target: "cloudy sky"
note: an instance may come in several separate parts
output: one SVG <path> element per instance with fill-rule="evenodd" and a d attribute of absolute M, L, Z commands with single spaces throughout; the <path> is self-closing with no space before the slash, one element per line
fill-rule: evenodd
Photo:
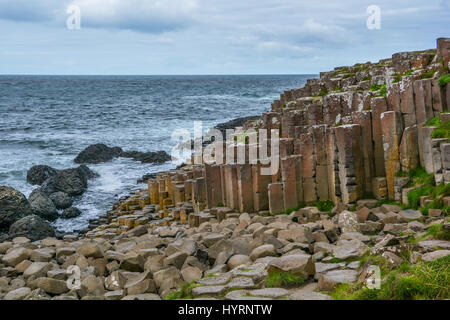
<path fill-rule="evenodd" d="M 339 65 L 349 65 L 357 62 L 374 61 L 390 56 L 395 52 L 433 48 L 437 37 L 450 36 L 450 0 L 411 0 L 407 1 L 377 0 L 330 0 L 82 0 L 0 0 L 0 74 L 284 74 L 317 73 Z M 367 10 L 369 5 L 377 5 L 381 10 L 381 30 L 368 30 L 366 23 L 368 17 Z M 67 29 L 68 8 L 71 4 L 80 8 L 81 27 L 78 31 Z"/>

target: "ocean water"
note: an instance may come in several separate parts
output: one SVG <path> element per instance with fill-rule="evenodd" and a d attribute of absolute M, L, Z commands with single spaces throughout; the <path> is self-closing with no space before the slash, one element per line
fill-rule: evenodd
<path fill-rule="evenodd" d="M 270 103 L 286 89 L 302 87 L 311 75 L 214 76 L 12 76 L 2 75 L 0 79 L 0 184 L 15 188 L 28 196 L 35 187 L 26 182 L 26 172 L 32 165 L 45 164 L 58 169 L 77 167 L 73 160 L 77 154 L 91 144 L 98 143 L 121 147 L 125 150 L 150 151 L 166 150 L 169 154 L 177 142 L 170 139 L 173 130 L 182 128 L 193 132 L 193 121 L 203 120 L 203 130 L 209 129 L 217 124 L 239 117 L 257 115 L 270 109 Z M 129 159 L 118 158 L 110 162 L 88 166 L 101 176 L 89 181 L 88 191 L 73 204 L 83 212 L 80 217 L 69 220 L 58 219 L 54 224 L 59 230 L 69 232 L 87 227 L 88 221 L 106 213 L 119 198 L 141 188 L 146 188 L 144 184 L 137 185 L 137 180 L 145 174 L 175 168 L 171 162 L 162 165 L 142 164 Z"/>

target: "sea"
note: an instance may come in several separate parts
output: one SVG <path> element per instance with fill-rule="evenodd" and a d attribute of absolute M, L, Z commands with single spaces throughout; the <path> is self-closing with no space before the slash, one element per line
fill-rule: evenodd
<path fill-rule="evenodd" d="M 169 153 L 179 143 L 171 138 L 175 129 L 185 129 L 194 134 L 194 121 L 202 121 L 203 131 L 208 130 L 218 124 L 240 117 L 258 115 L 270 109 L 271 102 L 285 90 L 304 86 L 307 79 L 318 75 L 264 75 L 158 76 L 46 76 L 0 75 L 0 185 L 13 187 L 28 197 L 34 188 L 40 187 L 28 184 L 26 180 L 27 170 L 34 165 L 43 164 L 59 169 L 78 167 L 73 161 L 77 154 L 91 144 L 100 143 L 129 150 L 146 152 L 163 150 Z M 82 216 L 68 220 L 59 219 L 52 224 L 62 232 L 71 232 L 87 227 L 90 220 L 105 214 L 120 198 L 147 186 L 136 181 L 144 175 L 174 168 L 177 164 L 170 162 L 161 165 L 143 164 L 130 159 L 118 158 L 109 162 L 87 166 L 100 175 L 96 178 L 89 180 L 87 191 L 75 201 L 74 206 L 82 210 Z"/>

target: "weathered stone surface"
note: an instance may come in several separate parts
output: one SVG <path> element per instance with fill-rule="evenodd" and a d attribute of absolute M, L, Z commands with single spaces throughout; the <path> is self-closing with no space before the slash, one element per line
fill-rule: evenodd
<path fill-rule="evenodd" d="M 7 254 L 3 256 L 2 261 L 8 266 L 14 267 L 15 266 L 19 263 L 29 258 L 30 252 L 28 249 L 21 247 L 10 250 Z"/>
<path fill-rule="evenodd" d="M 9 292 L 3 297 L 3 300 L 23 300 L 31 293 L 31 289 L 27 287 L 22 287 L 17 289 L 16 289 Z"/>
<path fill-rule="evenodd" d="M 32 209 L 30 204 L 24 195 L 18 191 L 12 188 L 4 186 L 0 186 L 0 230 L 7 230 L 15 222 L 19 220 L 24 217 L 32 214 Z"/>
<path fill-rule="evenodd" d="M 39 189 L 35 189 L 29 196 L 29 201 L 31 205 L 34 214 L 39 216 L 44 219 L 51 221 L 56 220 L 59 216 L 58 212 L 56 207 L 49 197 Z"/>
<path fill-rule="evenodd" d="M 67 292 L 70 289 L 68 289 L 65 281 L 59 280 L 44 277 L 36 280 L 36 287 L 37 287 L 43 290 L 47 293 L 52 294 L 59 295 Z"/>
<path fill-rule="evenodd" d="M 250 255 L 250 257 L 252 260 L 256 260 L 267 256 L 274 256 L 276 255 L 276 251 L 274 246 L 270 244 L 268 245 L 263 245 L 258 247 L 254 249 Z"/>
<path fill-rule="evenodd" d="M 436 260 L 447 256 L 450 255 L 450 250 L 437 250 L 435 251 L 423 254 L 422 256 L 422 260 L 425 261 L 434 261 Z"/>
<path fill-rule="evenodd" d="M 338 285 L 342 283 L 351 283 L 356 281 L 358 272 L 354 270 L 333 270 L 321 275 L 319 278 L 318 289 L 324 291 L 331 291 Z"/>
<path fill-rule="evenodd" d="M 312 275 L 316 272 L 314 263 L 311 256 L 307 254 L 295 254 L 291 255 L 286 255 L 276 259 L 272 260 L 269 264 L 268 270 L 269 272 L 279 270 L 299 275 L 305 278 L 305 279 Z"/>

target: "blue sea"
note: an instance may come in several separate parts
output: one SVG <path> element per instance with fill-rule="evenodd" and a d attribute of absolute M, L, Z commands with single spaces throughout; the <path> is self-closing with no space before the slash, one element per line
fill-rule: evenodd
<path fill-rule="evenodd" d="M 32 165 L 45 164 L 58 169 L 77 167 L 73 160 L 77 154 L 91 144 L 98 143 L 121 147 L 125 150 L 150 151 L 166 150 L 169 154 L 177 142 L 170 140 L 173 129 L 186 129 L 193 133 L 193 121 L 203 121 L 203 129 L 240 117 L 258 115 L 270 109 L 270 105 L 284 90 L 302 87 L 311 75 L 205 76 L 12 76 L 2 75 L 0 79 L 0 185 L 11 186 L 28 196 L 35 187 L 26 182 L 26 172 Z M 89 181 L 88 191 L 73 204 L 84 213 L 79 217 L 71 220 L 58 219 L 54 224 L 59 230 L 69 232 L 87 227 L 88 221 L 106 213 L 119 198 L 141 188 L 146 188 L 144 184 L 137 184 L 137 180 L 145 174 L 174 168 L 175 164 L 169 163 L 161 165 L 142 164 L 129 159 L 118 158 L 110 162 L 89 166 L 99 177 Z"/>

